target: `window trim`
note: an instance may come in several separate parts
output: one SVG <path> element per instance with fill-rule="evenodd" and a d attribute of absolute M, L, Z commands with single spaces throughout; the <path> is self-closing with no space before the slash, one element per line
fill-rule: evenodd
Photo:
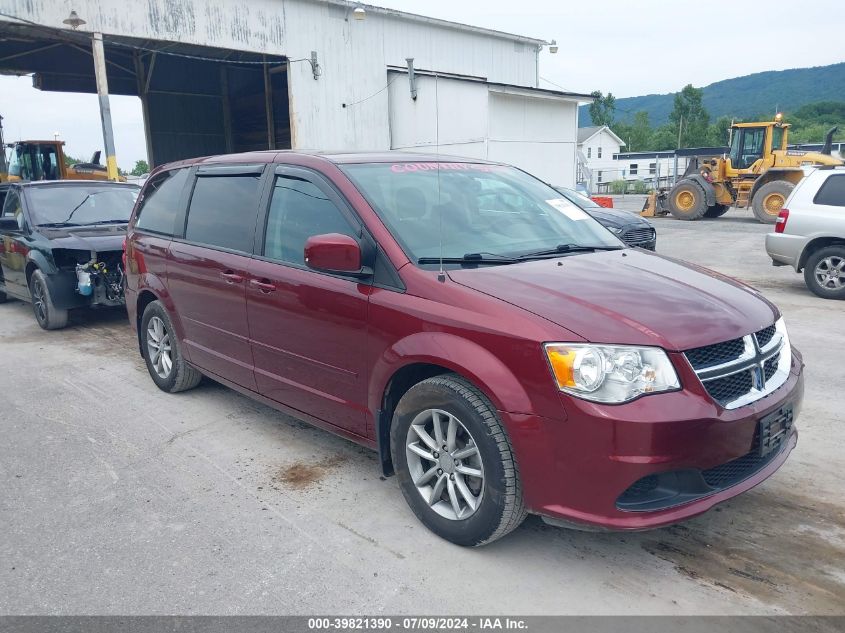
<path fill-rule="evenodd" d="M 639 167 L 639 163 L 630 163 L 629 165 L 628 172 L 630 176 L 638 175 Z"/>
<path fill-rule="evenodd" d="M 256 222 L 260 219 L 262 206 L 266 195 L 269 169 L 267 164 L 259 165 L 260 171 L 253 165 L 222 165 L 218 171 L 217 165 L 207 165 L 199 168 L 194 166 L 189 174 L 189 185 L 185 187 L 187 194 L 181 206 L 181 213 L 177 218 L 178 231 L 174 233 L 172 240 L 179 243 L 201 247 L 216 251 L 249 257 L 254 257 L 254 239 L 252 245 L 252 251 L 244 251 L 187 239 L 186 231 L 191 201 L 193 197 L 196 185 L 200 177 L 228 177 L 243 175 L 261 174 L 259 180 Z M 203 175 L 199 173 L 200 169 L 204 169 Z M 257 224 L 254 231 L 257 232 Z"/>
<path fill-rule="evenodd" d="M 820 206 L 840 208 L 845 210 L 845 201 L 842 205 L 828 204 L 822 202 L 818 202 L 818 197 L 821 195 L 825 188 L 832 179 L 837 178 L 845 179 L 845 173 L 834 173 L 827 176 L 821 184 L 813 197 L 813 204 Z"/>

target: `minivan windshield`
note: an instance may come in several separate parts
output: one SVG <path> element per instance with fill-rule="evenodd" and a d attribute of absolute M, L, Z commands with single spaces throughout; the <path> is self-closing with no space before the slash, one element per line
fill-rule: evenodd
<path fill-rule="evenodd" d="M 534 257 L 554 256 L 558 254 L 622 248 L 623 244 L 603 227 L 553 188 L 515 168 L 495 164 L 436 162 L 399 162 L 393 163 L 346 164 L 340 166 L 371 204 L 412 261 L 426 265 L 442 256 L 444 260 L 455 262 L 511 263 Z"/>
<path fill-rule="evenodd" d="M 127 223 L 140 190 L 136 185 L 99 185 L 93 184 L 60 186 L 56 185 L 29 187 L 27 193 L 34 224 L 40 226 L 74 226 L 100 224 L 114 224 Z"/>

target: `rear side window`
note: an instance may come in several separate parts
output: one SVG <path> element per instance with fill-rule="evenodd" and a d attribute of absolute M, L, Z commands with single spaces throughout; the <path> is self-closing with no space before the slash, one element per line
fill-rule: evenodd
<path fill-rule="evenodd" d="M 823 205 L 845 207 L 845 174 L 840 175 L 833 175 L 827 178 L 819 190 L 814 199 L 814 204 Z"/>
<path fill-rule="evenodd" d="M 188 169 L 180 169 L 165 172 L 155 176 L 146 186 L 136 222 L 136 228 L 154 233 L 170 236 L 174 235 L 174 227 L 176 218 L 180 211 L 180 203 L 184 186 L 187 181 Z"/>
<path fill-rule="evenodd" d="M 265 241 L 264 256 L 273 259 L 290 263 L 304 265 L 304 247 L 307 240 L 310 236 L 332 233 L 340 233 L 354 238 L 357 233 L 331 199 L 317 186 L 307 180 L 291 176 L 280 176 L 276 178 L 267 222 Z"/>
<path fill-rule="evenodd" d="M 198 176 L 189 208 L 185 234 L 185 238 L 190 241 L 231 250 L 252 253 L 260 186 L 261 174 L 225 176 Z"/>

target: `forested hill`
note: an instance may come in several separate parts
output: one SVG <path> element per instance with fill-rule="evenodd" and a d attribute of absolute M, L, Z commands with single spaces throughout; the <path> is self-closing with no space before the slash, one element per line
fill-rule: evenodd
<path fill-rule="evenodd" d="M 826 66 L 763 72 L 717 82 L 703 88 L 703 104 L 713 121 L 720 116 L 741 118 L 752 117 L 762 113 L 775 112 L 775 108 L 788 112 L 808 103 L 845 100 L 845 62 Z M 615 121 L 630 122 L 636 111 L 647 111 L 651 125 L 660 126 L 667 122 L 673 108 L 674 94 L 651 95 L 616 99 Z M 592 125 L 587 106 L 582 106 L 579 113 L 579 123 L 582 127 Z M 680 80 L 678 90 L 687 82 Z"/>

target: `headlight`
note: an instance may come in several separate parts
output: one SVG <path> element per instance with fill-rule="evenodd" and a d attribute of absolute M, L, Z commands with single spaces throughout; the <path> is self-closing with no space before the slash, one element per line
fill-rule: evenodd
<path fill-rule="evenodd" d="M 559 343 L 547 343 L 544 347 L 552 373 L 560 390 L 583 399 L 605 403 L 625 403 L 641 395 L 676 390 L 681 387 L 674 367 L 666 354 L 661 348 Z"/>
<path fill-rule="evenodd" d="M 623 228 L 619 227 L 607 226 L 608 230 L 617 235 L 619 235 L 623 233 Z"/>

